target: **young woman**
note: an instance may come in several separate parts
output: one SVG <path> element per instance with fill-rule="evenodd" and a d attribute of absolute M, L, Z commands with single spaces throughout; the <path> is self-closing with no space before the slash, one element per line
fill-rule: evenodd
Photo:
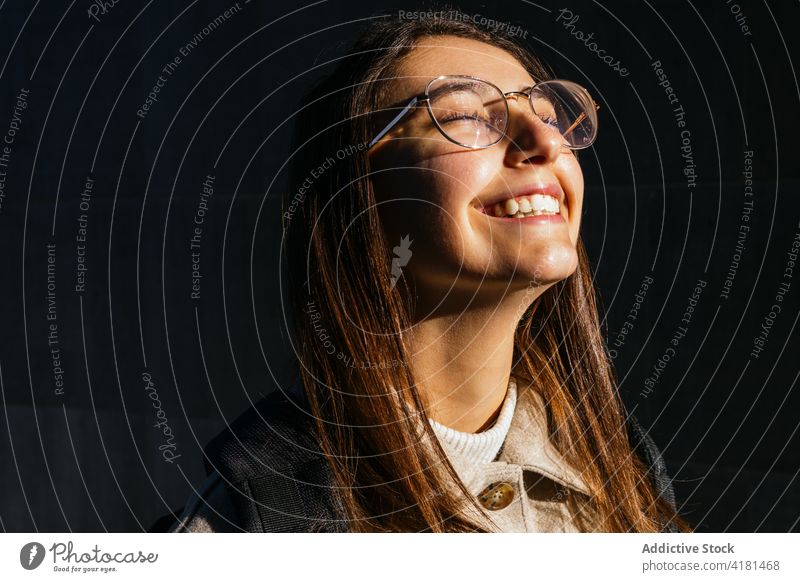
<path fill-rule="evenodd" d="M 595 142 L 599 107 L 584 88 L 571 81 L 553 79 L 541 62 L 514 41 L 462 20 L 409 21 L 387 18 L 371 24 L 334 73 L 315 88 L 298 111 L 296 139 L 291 154 L 291 185 L 284 206 L 288 312 L 293 316 L 291 341 L 298 360 L 297 383 L 290 389 L 278 387 L 206 447 L 209 480 L 195 493 L 171 531 L 332 531 L 441 532 L 464 531 L 689 531 L 687 523 L 676 513 L 673 493 L 657 448 L 622 407 L 601 333 L 588 264 L 579 233 L 584 185 L 577 152 Z"/>

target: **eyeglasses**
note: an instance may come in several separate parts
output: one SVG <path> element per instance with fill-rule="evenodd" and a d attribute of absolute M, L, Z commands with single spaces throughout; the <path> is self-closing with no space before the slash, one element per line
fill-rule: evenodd
<path fill-rule="evenodd" d="M 564 146 L 572 150 L 588 148 L 595 141 L 597 133 L 599 105 L 593 100 L 585 88 L 573 82 L 559 79 L 542 81 L 524 91 L 503 92 L 490 82 L 470 76 L 444 75 L 430 81 L 422 94 L 414 97 L 375 137 L 368 145 L 368 149 L 373 147 L 405 116 L 423 101 L 436 127 L 446 139 L 460 146 L 471 149 L 487 148 L 497 143 L 506 135 L 509 119 L 508 98 L 526 97 L 534 114 L 555 133 L 560 134 Z"/>

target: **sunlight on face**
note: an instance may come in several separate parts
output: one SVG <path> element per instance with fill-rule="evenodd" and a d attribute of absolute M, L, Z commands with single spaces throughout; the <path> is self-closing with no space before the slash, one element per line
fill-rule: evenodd
<path fill-rule="evenodd" d="M 381 221 L 391 247 L 400 244 L 402 238 L 409 235 L 412 255 L 402 272 L 419 295 L 435 297 L 451 289 L 488 296 L 525 287 L 532 283 L 546 287 L 571 275 L 577 267 L 577 244 L 584 186 L 580 165 L 572 152 L 563 147 L 558 132 L 534 115 L 525 99 L 510 99 L 507 134 L 489 148 L 472 150 L 451 142 L 439 131 L 424 105 L 409 115 L 371 151 L 372 177 Z M 390 80 L 386 106 L 402 103 L 423 92 L 430 80 L 441 75 L 465 75 L 489 81 L 504 92 L 525 90 L 535 82 L 513 55 L 491 45 L 457 36 L 424 37 L 401 63 L 395 79 Z M 452 135 L 466 135 L 479 116 L 469 113 L 441 115 L 438 110 L 436 115 Z M 466 110 L 467 98 L 450 96 L 448 111 Z M 504 217 L 511 212 L 525 212 L 525 218 Z"/>

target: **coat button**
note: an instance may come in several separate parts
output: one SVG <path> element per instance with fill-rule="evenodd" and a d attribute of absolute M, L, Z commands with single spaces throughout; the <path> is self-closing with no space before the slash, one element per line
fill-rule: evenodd
<path fill-rule="evenodd" d="M 514 498 L 514 488 L 510 483 L 504 482 L 497 482 L 491 484 L 482 491 L 478 496 L 478 498 L 484 508 L 491 510 L 499 510 L 508 506 Z"/>

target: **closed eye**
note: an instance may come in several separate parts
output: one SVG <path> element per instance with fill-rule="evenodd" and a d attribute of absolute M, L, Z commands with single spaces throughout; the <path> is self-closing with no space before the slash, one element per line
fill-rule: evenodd
<path fill-rule="evenodd" d="M 556 129 L 559 129 L 559 124 L 558 119 L 554 116 L 540 116 L 541 121 L 542 121 L 547 124 Z"/>
<path fill-rule="evenodd" d="M 450 114 L 439 120 L 441 123 L 445 123 L 462 120 L 479 121 L 489 124 L 490 120 L 484 116 L 479 114 L 478 112 L 474 112 L 470 114 L 460 112 L 456 112 Z"/>

